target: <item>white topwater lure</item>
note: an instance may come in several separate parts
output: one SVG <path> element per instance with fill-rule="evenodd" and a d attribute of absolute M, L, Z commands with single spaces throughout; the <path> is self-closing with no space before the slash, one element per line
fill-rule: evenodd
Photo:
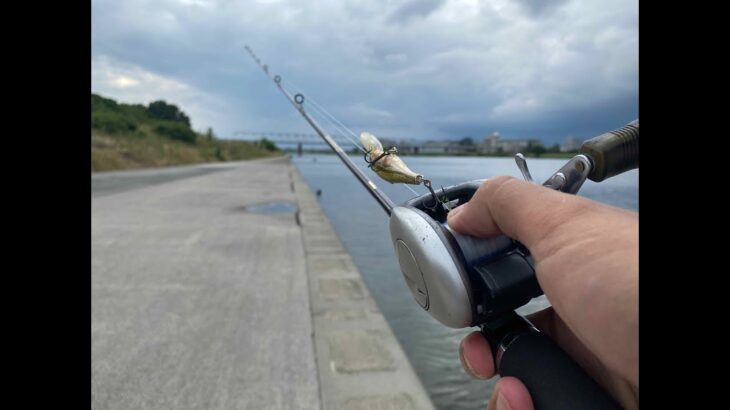
<path fill-rule="evenodd" d="M 395 147 L 385 150 L 379 140 L 373 135 L 367 132 L 360 133 L 360 140 L 366 152 L 364 155 L 369 167 L 383 179 L 391 183 L 404 183 L 414 185 L 419 185 L 424 182 L 423 175 L 417 174 L 410 170 L 397 154 L 397 150 Z"/>
<path fill-rule="evenodd" d="M 369 167 L 379 176 L 384 180 L 391 183 L 401 183 L 415 185 L 423 184 L 429 191 L 433 200 L 433 205 L 429 206 L 429 209 L 434 209 L 440 205 L 444 207 L 444 211 L 449 212 L 448 199 L 445 195 L 439 198 L 432 188 L 431 181 L 412 171 L 397 154 L 397 147 L 392 147 L 387 150 L 384 149 L 382 144 L 373 134 L 363 131 L 360 135 L 360 141 L 365 151 L 364 157 Z"/>

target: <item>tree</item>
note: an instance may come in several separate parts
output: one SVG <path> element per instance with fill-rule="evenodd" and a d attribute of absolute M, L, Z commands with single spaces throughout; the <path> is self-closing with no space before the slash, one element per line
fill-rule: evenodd
<path fill-rule="evenodd" d="M 182 112 L 176 105 L 169 104 L 162 100 L 151 102 L 147 110 L 150 115 L 155 118 L 183 123 L 188 127 L 190 127 L 190 118 Z"/>
<path fill-rule="evenodd" d="M 160 135 L 173 139 L 182 141 L 191 144 L 195 144 L 197 134 L 183 124 L 172 122 L 162 121 L 153 129 Z"/>
<path fill-rule="evenodd" d="M 474 142 L 472 138 L 470 137 L 465 137 L 459 141 L 459 145 L 465 146 L 474 145 Z"/>
<path fill-rule="evenodd" d="M 536 143 L 529 143 L 527 148 L 526 151 L 535 155 L 535 157 L 539 157 L 543 154 L 547 152 L 547 150 L 542 144 Z"/>
<path fill-rule="evenodd" d="M 213 131 L 211 127 L 209 127 L 206 133 L 206 138 L 208 141 L 212 141 L 215 137 L 213 133 Z"/>
<path fill-rule="evenodd" d="M 275 151 L 278 149 L 274 142 L 271 141 L 265 138 L 262 138 L 259 142 L 259 146 L 269 151 Z"/>
<path fill-rule="evenodd" d="M 117 102 L 111 99 L 105 98 L 99 95 L 91 93 L 91 104 L 92 112 L 99 111 L 118 111 L 118 106 Z"/>
<path fill-rule="evenodd" d="M 137 125 L 132 121 L 120 114 L 112 111 L 100 112 L 92 112 L 92 122 L 91 127 L 95 129 L 99 129 L 111 134 L 127 133 L 135 131 L 137 129 Z"/>

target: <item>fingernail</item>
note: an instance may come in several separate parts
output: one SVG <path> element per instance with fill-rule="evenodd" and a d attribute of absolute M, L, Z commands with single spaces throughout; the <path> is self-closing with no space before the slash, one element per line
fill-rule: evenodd
<path fill-rule="evenodd" d="M 452 222 L 458 214 L 462 212 L 463 208 L 463 206 L 460 206 L 450 211 L 447 216 L 447 221 Z"/>
<path fill-rule="evenodd" d="M 459 349 L 459 357 L 465 372 L 474 378 L 479 378 L 481 377 L 477 376 L 466 359 L 463 353 L 463 347 L 464 341 L 461 342 Z"/>
<path fill-rule="evenodd" d="M 463 367 L 466 373 L 472 377 L 478 379 L 487 379 L 487 377 L 479 374 L 473 369 L 471 365 L 465 357 L 463 353 L 464 344 L 467 339 L 464 339 L 461 343 L 459 349 L 459 356 Z"/>
<path fill-rule="evenodd" d="M 463 367 L 466 373 L 473 377 L 476 377 L 468 362 L 466 360 L 463 353 L 463 349 L 464 341 L 462 340 L 459 347 L 459 357 Z"/>
<path fill-rule="evenodd" d="M 504 396 L 501 392 L 497 392 L 496 409 L 497 410 L 512 410 L 511 407 L 508 402 Z"/>

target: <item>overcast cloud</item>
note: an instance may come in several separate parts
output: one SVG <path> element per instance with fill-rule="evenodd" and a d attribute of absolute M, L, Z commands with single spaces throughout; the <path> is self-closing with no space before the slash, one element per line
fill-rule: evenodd
<path fill-rule="evenodd" d="M 196 0 L 92 0 L 92 92 L 126 102 L 144 104 L 160 98 L 179 105 L 191 118 L 195 129 L 213 128 L 218 136 L 231 138 L 237 130 L 312 131 L 247 55 L 243 47 L 248 44 L 273 72 L 298 86 L 356 132 L 367 130 L 381 136 L 417 139 L 481 137 L 498 130 L 505 138 L 539 138 L 551 144 L 571 135 L 587 138 L 638 118 L 638 0 L 587 1 L 567 0 L 422 0 L 390 1 L 356 0 L 307 1 L 295 0 L 221 1 Z"/>

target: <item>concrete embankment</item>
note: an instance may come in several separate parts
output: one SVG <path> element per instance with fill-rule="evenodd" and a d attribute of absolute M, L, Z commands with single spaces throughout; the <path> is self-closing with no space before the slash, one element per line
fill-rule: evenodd
<path fill-rule="evenodd" d="M 292 177 L 300 209 L 300 218 L 306 255 L 310 297 L 310 305 L 312 310 L 317 363 L 323 409 L 433 409 L 430 400 L 385 319 L 370 295 L 358 270 L 336 236 L 318 203 L 297 171 L 292 166 Z"/>
<path fill-rule="evenodd" d="M 286 158 L 227 164 L 228 169 L 125 190 L 110 190 L 104 195 L 92 195 L 92 407 L 98 409 L 164 408 L 327 409 L 432 409 L 431 403 L 358 273 L 307 187 Z M 273 202 L 298 204 L 300 213 L 253 213 L 254 206 Z"/>

